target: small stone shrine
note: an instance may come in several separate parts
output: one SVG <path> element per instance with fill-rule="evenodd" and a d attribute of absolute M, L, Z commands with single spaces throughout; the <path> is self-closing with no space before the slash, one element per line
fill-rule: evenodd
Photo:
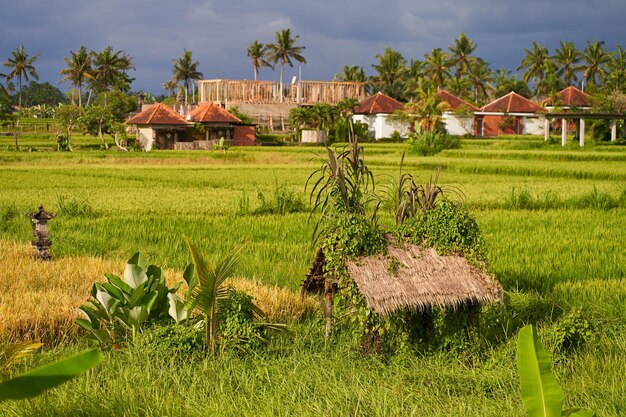
<path fill-rule="evenodd" d="M 32 245 L 37 251 L 34 256 L 35 260 L 51 260 L 52 258 L 50 254 L 51 241 L 48 239 L 49 233 L 47 226 L 48 221 L 55 217 L 57 215 L 45 211 L 43 206 L 41 204 L 37 212 L 27 213 L 33 224 L 35 240 L 32 241 Z"/>

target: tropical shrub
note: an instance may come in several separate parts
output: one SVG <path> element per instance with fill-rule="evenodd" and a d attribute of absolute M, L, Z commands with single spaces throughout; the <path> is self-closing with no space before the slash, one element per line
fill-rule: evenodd
<path fill-rule="evenodd" d="M 86 318 L 77 318 L 76 323 L 87 332 L 87 338 L 101 344 L 116 347 L 130 336 L 135 336 L 147 321 L 168 320 L 171 315 L 178 323 L 186 318 L 186 310 L 176 293 L 182 282 L 172 288 L 167 287 L 164 274 L 160 267 L 153 265 L 147 265 L 145 260 L 141 253 L 136 253 L 128 260 L 124 273 L 123 279 L 109 273 L 105 274 L 107 282 L 103 283 L 95 283 L 92 288 L 90 301 L 79 308 Z"/>
<path fill-rule="evenodd" d="M 167 357 L 167 356 L 176 355 L 187 358 L 205 351 L 204 335 L 202 326 L 159 323 L 155 325 L 147 327 L 138 338 L 136 344 L 144 351 L 157 355 Z"/>
<path fill-rule="evenodd" d="M 432 156 L 446 149 L 456 149 L 460 147 L 460 141 L 458 137 L 446 135 L 442 133 L 434 131 L 426 131 L 421 133 L 413 133 L 409 136 L 408 141 L 411 152 L 423 156 Z"/>
<path fill-rule="evenodd" d="M 288 188 L 286 184 L 281 184 L 276 182 L 272 195 L 267 197 L 261 190 L 258 190 L 257 195 L 260 205 L 252 211 L 252 214 L 262 215 L 267 214 L 284 214 L 305 211 L 306 207 L 304 201 L 293 191 Z M 240 201 L 240 211 L 245 210 L 245 201 Z"/>

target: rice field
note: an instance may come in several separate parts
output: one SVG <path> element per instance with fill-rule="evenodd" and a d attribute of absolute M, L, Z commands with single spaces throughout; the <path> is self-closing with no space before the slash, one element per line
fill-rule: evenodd
<path fill-rule="evenodd" d="M 236 285 L 253 293 L 274 318 L 289 321 L 294 336 L 278 342 L 267 352 L 247 357 L 230 356 L 190 363 L 183 358 L 162 358 L 157 365 L 144 356 L 139 346 L 106 354 L 106 363 L 86 376 L 30 402 L 0 404 L 0 415 L 429 415 L 523 416 L 514 361 L 514 334 L 506 343 L 493 347 L 474 361 L 441 353 L 390 358 L 361 357 L 350 342 L 341 338 L 325 341 L 317 300 L 300 300 L 297 291 L 314 255 L 311 239 L 315 219 L 307 210 L 285 215 L 255 215 L 259 192 L 267 199 L 282 185 L 308 205 L 305 183 L 310 174 L 323 163 L 323 149 L 312 147 L 275 147 L 203 152 L 158 151 L 149 153 L 98 151 L 89 138 L 78 138 L 76 153 L 53 153 L 49 137 L 22 137 L 22 145 L 36 147 L 36 152 L 0 151 L 0 341 L 37 337 L 49 342 L 49 350 L 33 358 L 31 366 L 82 347 L 72 323 L 93 282 L 105 272 L 120 273 L 126 259 L 138 250 L 146 254 L 149 262 L 166 267 L 168 279 L 178 280 L 189 258 L 182 239 L 186 235 L 214 259 L 244 241 Z M 526 139 L 462 140 L 462 147 L 428 158 L 407 155 L 403 169 L 426 182 L 441 167 L 440 185 L 459 190 L 478 221 L 487 243 L 490 268 L 511 295 L 525 302 L 543 303 L 557 312 L 581 308 L 597 330 L 596 340 L 555 365 L 568 404 L 595 410 L 604 417 L 626 414 L 626 385 L 622 382 L 626 361 L 626 250 L 626 149 L 615 146 L 566 147 L 545 144 L 541 139 Z M 365 144 L 366 161 L 376 176 L 383 224 L 392 225 L 385 189 L 399 173 L 399 161 L 407 145 L 387 143 Z M 25 214 L 41 204 L 58 215 L 50 224 L 55 262 L 41 265 L 30 261 L 31 226 Z M 545 316 L 541 334 L 549 344 L 551 323 L 559 317 Z"/>

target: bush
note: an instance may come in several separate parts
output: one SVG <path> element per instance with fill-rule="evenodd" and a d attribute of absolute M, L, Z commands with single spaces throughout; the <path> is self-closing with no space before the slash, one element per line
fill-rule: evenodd
<path fill-rule="evenodd" d="M 224 314 L 225 319 L 220 328 L 218 343 L 221 352 L 237 350 L 241 352 L 245 352 L 263 345 L 267 342 L 264 328 L 255 323 L 254 319 L 256 306 L 254 305 L 252 296 L 242 291 L 233 290 L 230 299 L 230 303 L 225 310 Z"/>
<path fill-rule="evenodd" d="M 145 351 L 163 356 L 178 355 L 186 357 L 205 352 L 203 329 L 193 326 L 174 324 L 168 325 L 155 325 L 148 328 L 137 338 L 137 344 Z"/>
<path fill-rule="evenodd" d="M 267 197 L 260 189 L 257 194 L 257 197 L 260 203 L 259 207 L 253 210 L 252 214 L 260 215 L 269 214 L 284 214 L 305 211 L 306 207 L 302 199 L 294 192 L 288 188 L 286 184 L 280 184 L 276 181 L 273 193 L 272 195 Z M 247 204 L 243 199 L 239 204 L 240 211 L 245 209 Z"/>
<path fill-rule="evenodd" d="M 555 340 L 557 351 L 564 353 L 569 352 L 580 347 L 585 343 L 593 339 L 593 330 L 591 325 L 585 317 L 580 309 L 576 309 L 571 311 L 560 319 L 552 328 Z"/>
<path fill-rule="evenodd" d="M 419 134 L 410 134 L 408 141 L 411 152 L 415 153 L 422 156 L 429 156 L 434 155 L 446 149 L 456 149 L 460 147 L 460 141 L 458 137 L 446 135 L 436 132 L 424 132 Z"/>
<path fill-rule="evenodd" d="M 471 215 L 461 204 L 445 200 L 432 209 L 424 212 L 419 212 L 413 217 L 408 219 L 399 228 L 398 233 L 402 236 L 408 238 L 411 243 L 424 246 L 431 246 L 440 254 L 457 253 L 471 260 L 484 261 L 486 256 L 484 242 L 479 228 L 475 220 Z"/>

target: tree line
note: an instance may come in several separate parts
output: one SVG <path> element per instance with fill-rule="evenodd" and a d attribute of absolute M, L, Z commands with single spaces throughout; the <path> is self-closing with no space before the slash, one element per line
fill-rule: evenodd
<path fill-rule="evenodd" d="M 626 88 L 626 53 L 620 45 L 613 51 L 607 50 L 603 41 L 588 42 L 583 50 L 578 50 L 573 42 L 562 40 L 552 55 L 548 48 L 533 41 L 531 47 L 524 50 L 524 56 L 515 71 L 503 68 L 494 71 L 488 62 L 474 54 L 478 45 L 462 32 L 446 50 L 436 48 L 424 55 L 424 59 L 407 59 L 399 52 L 389 48 L 375 57 L 376 63 L 372 65 L 375 75 L 366 76 L 363 67 L 347 65 L 343 67 L 342 72 L 335 75 L 336 80 L 365 82 L 369 92 L 380 91 L 400 101 L 412 101 L 419 98 L 420 92 L 439 89 L 445 89 L 460 97 L 480 104 L 514 91 L 528 98 L 535 96 L 539 98 L 549 97 L 567 86 L 574 85 L 593 93 L 625 92 Z"/>

